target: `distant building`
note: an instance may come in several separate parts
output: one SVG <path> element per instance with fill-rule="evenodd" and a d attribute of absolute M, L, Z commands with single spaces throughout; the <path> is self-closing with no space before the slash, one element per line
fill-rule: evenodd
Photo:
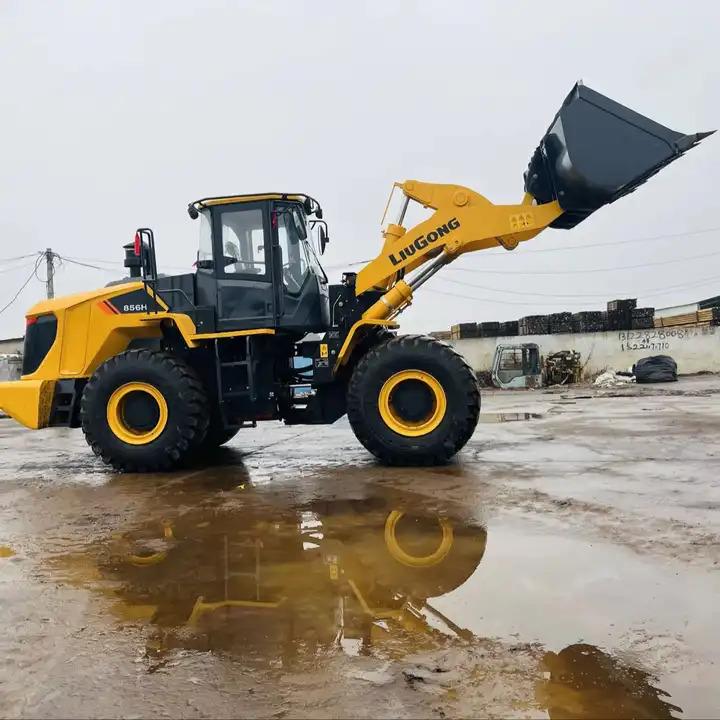
<path fill-rule="evenodd" d="M 694 313 L 699 309 L 698 303 L 687 304 L 674 306 L 663 308 L 656 308 L 654 314 L 654 318 L 661 318 L 670 317 Z"/>
<path fill-rule="evenodd" d="M 22 353 L 23 347 L 24 337 L 14 338 L 0 339 L 0 355 L 5 354 L 9 354 Z"/>
<path fill-rule="evenodd" d="M 694 313 L 700 310 L 720 306 L 720 296 L 716 296 L 693 303 L 691 303 L 663 308 L 656 308 L 654 314 L 656 318 L 661 318 Z"/>
<path fill-rule="evenodd" d="M 23 348 L 23 338 L 9 338 L 7 339 L 0 339 L 0 382 L 19 379 L 21 375 L 22 363 L 21 353 Z M 4 416 L 0 411 L 0 417 Z"/>
<path fill-rule="evenodd" d="M 712 307 L 716 307 L 720 306 L 720 296 L 715 296 L 706 300 L 702 300 L 698 303 L 699 309 L 706 309 Z"/>

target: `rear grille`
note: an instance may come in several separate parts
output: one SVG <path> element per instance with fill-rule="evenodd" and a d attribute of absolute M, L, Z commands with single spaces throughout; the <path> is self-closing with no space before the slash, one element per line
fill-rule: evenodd
<path fill-rule="evenodd" d="M 23 364 L 22 375 L 28 375 L 35 372 L 44 360 L 56 339 L 57 329 L 57 320 L 54 314 L 40 315 L 36 320 L 27 326 L 24 343 Z"/>

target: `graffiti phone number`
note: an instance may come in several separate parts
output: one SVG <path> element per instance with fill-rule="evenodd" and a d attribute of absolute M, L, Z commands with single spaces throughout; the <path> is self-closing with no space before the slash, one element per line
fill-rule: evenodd
<path fill-rule="evenodd" d="M 657 328 L 652 330 L 628 331 L 622 331 L 618 333 L 618 338 L 622 351 L 645 350 L 657 351 L 670 350 L 670 340 L 683 340 L 704 335 L 715 335 L 715 326 L 695 327 L 665 328 Z"/>
<path fill-rule="evenodd" d="M 643 341 L 639 342 L 621 342 L 621 351 L 645 350 L 658 351 L 669 350 L 670 346 L 670 342 L 656 342 Z"/>

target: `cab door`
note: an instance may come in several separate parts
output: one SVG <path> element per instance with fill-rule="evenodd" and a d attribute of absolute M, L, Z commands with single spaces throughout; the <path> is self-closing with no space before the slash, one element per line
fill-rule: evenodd
<path fill-rule="evenodd" d="M 218 331 L 275 327 L 276 299 L 273 291 L 272 272 L 271 233 L 268 203 L 238 203 L 219 207 L 214 213 L 214 240 L 215 272 L 217 280 L 217 293 Z"/>
<path fill-rule="evenodd" d="M 306 216 L 299 205 L 275 203 L 271 215 L 273 232 L 276 288 L 278 308 L 278 326 L 301 332 L 324 331 L 329 325 L 329 303 L 327 279 L 306 237 L 307 232 L 303 230 Z"/>

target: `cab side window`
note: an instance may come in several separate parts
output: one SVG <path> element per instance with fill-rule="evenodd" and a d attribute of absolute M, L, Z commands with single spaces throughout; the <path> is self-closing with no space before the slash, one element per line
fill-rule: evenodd
<path fill-rule="evenodd" d="M 226 274 L 239 274 L 265 277 L 267 270 L 265 256 L 265 236 L 262 210 L 257 208 L 226 211 L 221 213 L 222 270 Z"/>

